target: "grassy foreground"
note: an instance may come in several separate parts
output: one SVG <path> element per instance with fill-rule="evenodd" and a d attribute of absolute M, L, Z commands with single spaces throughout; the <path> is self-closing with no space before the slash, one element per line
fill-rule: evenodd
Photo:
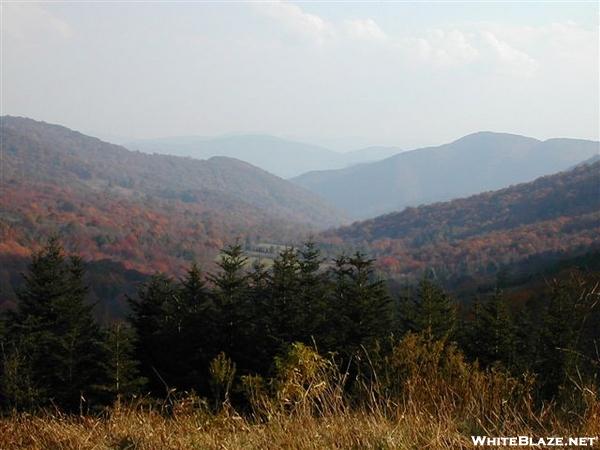
<path fill-rule="evenodd" d="M 200 414 L 183 414 L 168 418 L 158 412 L 128 409 L 113 412 L 108 418 L 74 417 L 55 415 L 30 416 L 24 415 L 3 419 L 0 423 L 0 449 L 146 449 L 325 449 L 334 448 L 357 449 L 446 449 L 473 448 L 469 434 L 461 421 L 451 417 L 437 417 L 413 411 L 392 418 L 369 412 L 347 413 L 318 418 L 310 416 L 276 417 L 264 424 L 254 423 L 235 414 L 224 413 L 211 417 Z M 557 424 L 543 433 L 524 424 L 519 425 L 520 419 L 514 418 L 515 423 L 508 427 L 499 426 L 497 430 L 504 430 L 503 436 L 525 435 L 534 436 L 596 436 L 600 434 L 600 420 L 597 416 L 586 423 L 571 427 Z"/>
<path fill-rule="evenodd" d="M 533 381 L 527 377 L 516 378 L 500 370 L 482 370 L 475 364 L 468 363 L 453 346 L 409 334 L 379 368 L 369 361 L 371 372 L 353 375 L 351 383 L 332 361 L 299 344 L 294 345 L 290 353 L 279 362 L 276 377 L 267 381 L 254 377 L 240 377 L 239 388 L 245 395 L 249 409 L 242 416 L 230 405 L 229 394 L 235 370 L 231 362 L 221 358 L 211 366 L 218 394 L 211 403 L 192 395 L 169 400 L 161 405 L 143 400 L 114 406 L 95 416 L 66 415 L 59 412 L 42 412 L 37 414 L 15 413 L 0 419 L 0 449 L 320 449 L 338 448 L 351 449 L 449 449 L 474 448 L 470 435 L 552 437 L 600 436 L 600 404 L 595 387 L 576 386 L 564 392 L 561 403 L 546 403 L 535 400 Z"/>
<path fill-rule="evenodd" d="M 349 414 L 320 418 L 308 417 L 278 418 L 263 425 L 252 424 L 237 415 L 222 415 L 211 418 L 194 415 L 186 415 L 168 419 L 156 413 L 127 410 L 113 415 L 107 420 L 93 418 L 41 417 L 17 417 L 3 421 L 0 427 L 0 447 L 4 449 L 131 449 L 275 449 L 298 448 L 306 449 L 351 448 L 373 448 L 377 449 L 398 448 L 458 448 L 469 446 L 470 439 L 457 431 L 455 423 L 439 423 L 427 417 L 419 416 L 403 417 L 396 421 L 367 413 Z"/>

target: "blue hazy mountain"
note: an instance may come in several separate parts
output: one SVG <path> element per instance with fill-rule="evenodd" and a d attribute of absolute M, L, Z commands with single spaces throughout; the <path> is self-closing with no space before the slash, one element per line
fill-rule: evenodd
<path fill-rule="evenodd" d="M 342 169 L 309 172 L 293 179 L 295 183 L 319 195 L 355 218 L 366 218 L 389 212 L 401 210 L 405 207 L 444 201 L 506 187 L 567 169 L 599 153 L 599 143 L 595 141 L 562 138 L 543 141 L 513 134 L 486 132 L 480 132 L 466 136 L 448 144 L 404 152 L 376 162 L 361 164 Z"/>
<path fill-rule="evenodd" d="M 148 153 L 154 153 L 192 157 L 198 159 L 206 159 L 216 156 L 223 156 L 235 158 L 244 161 L 283 178 L 290 178 L 312 170 L 322 170 L 342 168 L 355 164 L 378 160 L 400 152 L 400 149 L 393 147 L 371 147 L 342 153 L 320 146 L 267 135 L 229 135 L 213 138 L 186 136 L 132 141 L 124 144 L 128 148 Z"/>

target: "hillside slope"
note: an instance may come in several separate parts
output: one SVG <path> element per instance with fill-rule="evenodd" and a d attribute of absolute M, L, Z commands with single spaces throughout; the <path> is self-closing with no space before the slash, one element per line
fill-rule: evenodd
<path fill-rule="evenodd" d="M 168 269 L 172 271 L 193 259 L 209 263 L 219 247 L 237 237 L 249 240 L 288 240 L 308 231 L 340 223 L 341 216 L 313 194 L 251 165 L 231 158 L 213 158 L 207 161 L 132 152 L 62 127 L 23 118 L 2 117 L 0 131 L 2 142 L 2 194 L 0 198 L 0 254 L 26 255 L 27 250 L 52 233 L 58 233 L 65 237 L 67 247 L 75 247 L 89 260 L 111 259 L 143 272 Z"/>
<path fill-rule="evenodd" d="M 136 192 L 168 199 L 178 197 L 188 203 L 193 203 L 195 199 L 218 203 L 244 203 L 268 212 L 272 216 L 319 226 L 330 225 L 340 221 L 340 214 L 313 194 L 247 163 L 230 158 L 218 157 L 205 161 L 159 155 L 150 155 L 129 151 L 122 147 L 106 143 L 60 126 L 47 124 L 23 118 L 3 117 L 0 128 L 5 149 L 4 168 L 5 181 L 16 180 L 43 182 L 65 181 L 97 190 L 105 188 L 114 188 L 117 192 L 132 194 Z"/>
<path fill-rule="evenodd" d="M 500 267 L 555 255 L 578 255 L 600 246 L 600 161 L 498 191 L 485 193 L 458 200 L 407 209 L 323 233 L 323 240 L 335 246 L 353 246 L 367 249 L 379 259 L 380 267 L 392 275 L 413 277 L 422 275 L 425 270 L 432 269 L 440 277 L 482 276 L 497 273 Z"/>
<path fill-rule="evenodd" d="M 449 144 L 404 152 L 381 161 L 363 164 L 344 169 L 331 171 L 311 172 L 292 179 L 296 183 L 320 195 L 355 218 L 363 219 L 388 212 L 400 210 L 408 206 L 415 206 L 453 199 L 509 186 L 513 184 L 530 181 L 538 177 L 567 169 L 584 160 L 598 154 L 599 142 L 571 139 L 551 139 L 543 142 L 517 135 L 483 132 L 469 135 Z"/>

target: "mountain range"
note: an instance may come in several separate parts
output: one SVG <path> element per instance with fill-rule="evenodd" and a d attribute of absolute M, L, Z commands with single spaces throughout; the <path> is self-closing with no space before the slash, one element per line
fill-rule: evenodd
<path fill-rule="evenodd" d="M 544 141 L 512 134 L 485 132 L 478 132 L 464 137 L 448 144 L 409 151 L 375 162 L 360 164 L 342 169 L 310 172 L 292 179 L 295 183 L 317 194 L 356 219 L 363 219 L 413 206 L 449 200 L 525 182 L 569 168 L 588 158 L 599 154 L 599 142 L 575 139 L 551 139 Z"/>
<path fill-rule="evenodd" d="M 171 155 L 192 157 L 198 159 L 205 159 L 215 156 L 225 156 L 242 160 L 283 178 L 290 178 L 312 170 L 337 169 L 360 163 L 378 160 L 400 152 L 400 148 L 378 146 L 370 147 L 342 153 L 330 150 L 324 147 L 267 135 L 229 135 L 219 137 L 209 138 L 193 136 L 174 137 L 131 141 L 124 144 L 128 148 L 145 152 Z"/>
<path fill-rule="evenodd" d="M 205 160 L 132 151 L 63 127 L 25 118 L 3 116 L 0 122 L 1 161 L 0 230 L 0 304 L 12 301 L 29 257 L 52 233 L 61 236 L 68 251 L 77 251 L 88 263 L 93 297 L 111 310 L 123 310 L 122 293 L 132 293 L 135 284 L 157 270 L 178 275 L 195 260 L 210 271 L 220 248 L 240 238 L 247 249 L 295 244 L 312 234 L 327 253 L 363 249 L 378 259 L 378 268 L 394 279 L 414 279 L 431 269 L 443 279 L 468 279 L 491 276 L 504 267 L 562 257 L 575 257 L 600 245 L 600 164 L 597 160 L 597 142 L 557 139 L 542 142 L 521 136 L 487 133 L 472 135 L 445 146 L 403 153 L 376 163 L 366 163 L 320 175 L 339 174 L 341 180 L 353 172 L 358 175 L 345 181 L 350 196 L 354 194 L 356 216 L 412 202 L 423 203 L 480 191 L 563 167 L 569 170 L 515 186 L 447 202 L 406 209 L 347 226 L 348 217 L 314 193 L 239 159 L 220 156 Z M 389 151 L 375 148 L 369 154 Z M 414 187 L 405 192 L 401 186 Z"/>
<path fill-rule="evenodd" d="M 534 267 L 536 261 L 577 256 L 593 250 L 600 251 L 600 162 L 591 161 L 569 170 L 503 189 L 455 200 L 418 207 L 410 207 L 400 212 L 392 213 L 322 233 L 323 241 L 336 248 L 347 247 L 362 248 L 378 259 L 379 267 L 394 278 L 422 276 L 429 270 L 441 279 L 479 278 L 496 275 L 501 268 L 520 265 Z"/>

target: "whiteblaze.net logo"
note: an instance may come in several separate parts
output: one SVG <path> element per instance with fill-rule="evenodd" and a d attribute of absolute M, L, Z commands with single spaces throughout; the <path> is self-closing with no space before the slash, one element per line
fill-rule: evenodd
<path fill-rule="evenodd" d="M 472 441 L 475 446 L 491 446 L 496 447 L 500 446 L 511 447 L 536 447 L 540 448 L 555 447 L 596 447 L 599 442 L 599 436 L 585 437 L 539 437 L 523 436 L 501 437 L 477 436 L 471 436 Z"/>

